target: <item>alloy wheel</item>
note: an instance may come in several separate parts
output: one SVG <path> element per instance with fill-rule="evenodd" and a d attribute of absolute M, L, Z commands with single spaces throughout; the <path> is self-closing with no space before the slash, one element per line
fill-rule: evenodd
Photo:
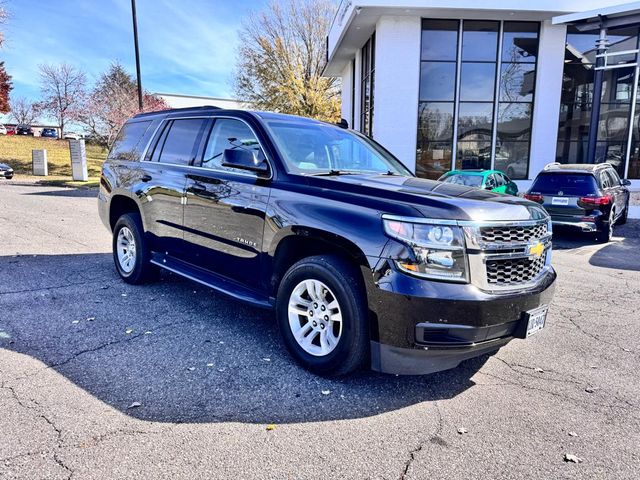
<path fill-rule="evenodd" d="M 120 267 L 124 273 L 131 273 L 135 267 L 136 255 L 136 246 L 135 239 L 132 232 L 127 226 L 122 227 L 118 233 L 117 242 L 117 256 Z"/>
<path fill-rule="evenodd" d="M 301 282 L 294 288 L 290 296 L 288 308 L 289 326 L 294 337 L 299 346 L 307 353 L 314 356 L 325 356 L 331 353 L 338 346 L 342 333 L 342 312 L 338 301 L 334 293 L 321 280 L 309 279 Z"/>

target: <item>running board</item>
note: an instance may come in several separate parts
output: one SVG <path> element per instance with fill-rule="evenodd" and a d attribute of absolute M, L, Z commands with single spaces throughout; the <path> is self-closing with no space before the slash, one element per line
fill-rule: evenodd
<path fill-rule="evenodd" d="M 152 255 L 151 263 L 190 280 L 194 281 L 233 298 L 261 308 L 271 309 L 274 305 L 272 299 L 262 295 L 234 281 L 203 269 L 166 255 L 154 252 Z"/>

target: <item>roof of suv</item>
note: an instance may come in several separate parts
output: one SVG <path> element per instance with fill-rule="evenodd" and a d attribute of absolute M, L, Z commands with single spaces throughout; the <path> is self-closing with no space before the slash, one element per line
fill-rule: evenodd
<path fill-rule="evenodd" d="M 593 173 L 598 170 L 605 168 L 614 168 L 610 163 L 586 164 L 565 164 L 553 163 L 545 166 L 542 173 L 549 173 L 553 172 L 558 173 Z"/>
<path fill-rule="evenodd" d="M 274 120 L 276 119 L 302 122 L 317 123 L 326 123 L 319 120 L 293 115 L 272 112 L 243 110 L 234 110 L 224 109 L 214 106 L 202 106 L 198 107 L 190 107 L 174 109 L 169 109 L 152 112 L 140 113 L 132 117 L 135 119 L 176 114 L 203 113 L 230 113 L 243 112 L 252 114 L 266 120 Z"/>

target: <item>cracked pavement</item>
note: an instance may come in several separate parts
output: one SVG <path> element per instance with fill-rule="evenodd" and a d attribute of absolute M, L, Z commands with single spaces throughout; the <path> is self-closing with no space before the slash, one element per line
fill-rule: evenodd
<path fill-rule="evenodd" d="M 141 287 L 128 286 L 117 278 L 110 255 L 110 236 L 97 218 L 95 191 L 0 184 L 0 479 L 181 478 L 523 478 L 636 478 L 640 465 L 640 332 L 640 221 L 616 228 L 614 242 L 602 246 L 558 232 L 553 261 L 560 277 L 546 328 L 530 339 L 513 341 L 493 356 L 471 360 L 450 371 L 422 377 L 399 377 L 363 372 L 345 379 L 329 380 L 316 377 L 297 367 L 282 348 L 270 313 L 241 304 L 173 275 L 164 275 L 159 283 Z M 564 462 L 565 452 L 584 459 L 578 464 Z"/>

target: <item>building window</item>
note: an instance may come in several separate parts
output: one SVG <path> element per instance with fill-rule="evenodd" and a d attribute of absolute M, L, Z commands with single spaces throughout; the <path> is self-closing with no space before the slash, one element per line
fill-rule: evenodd
<path fill-rule="evenodd" d="M 375 32 L 363 47 L 361 53 L 361 88 L 360 131 L 368 136 L 373 137 L 374 94 L 375 72 Z"/>
<path fill-rule="evenodd" d="M 595 163 L 610 162 L 622 177 L 625 171 L 628 162 L 628 178 L 640 178 L 640 138 L 638 120 L 638 105 L 633 109 L 635 85 L 637 81 L 635 74 L 636 50 L 638 46 L 638 28 L 627 28 L 608 31 L 609 46 L 607 51 L 609 64 L 615 67 L 603 71 L 603 87 L 600 99 L 593 99 L 597 33 L 591 32 L 581 32 L 573 26 L 569 26 L 567 32 L 556 160 L 561 163 L 589 163 L 587 155 L 591 116 L 594 100 L 600 103 L 600 111 L 596 136 Z M 631 123 L 632 109 L 636 112 Z"/>
<path fill-rule="evenodd" d="M 427 178 L 437 178 L 450 169 L 491 168 L 502 170 L 514 179 L 527 178 L 529 159 L 531 123 L 538 42 L 539 23 L 529 22 L 510 22 L 467 20 L 425 20 L 422 25 L 422 44 L 416 173 Z"/>

